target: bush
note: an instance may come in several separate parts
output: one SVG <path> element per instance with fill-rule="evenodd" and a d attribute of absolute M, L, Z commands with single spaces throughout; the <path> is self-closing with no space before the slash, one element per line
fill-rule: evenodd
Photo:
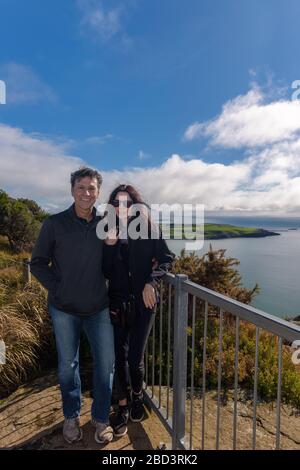
<path fill-rule="evenodd" d="M 275 400 L 277 396 L 278 374 L 278 338 L 262 330 L 259 337 L 258 372 L 258 398 L 268 401 Z M 240 322 L 239 349 L 238 385 L 252 394 L 254 383 L 255 357 L 255 341 L 256 327 L 246 322 Z M 235 360 L 235 321 L 228 315 L 227 322 L 225 317 L 223 327 L 222 352 L 221 356 L 222 372 L 222 388 L 225 398 L 229 389 L 234 388 Z M 289 346 L 283 344 L 282 359 L 282 401 L 300 409 L 300 375 L 291 360 L 292 353 Z M 213 389 L 217 387 L 217 376 L 219 357 L 218 351 L 219 343 L 219 319 L 212 317 L 209 322 L 207 341 L 206 382 L 207 387 Z M 203 338 L 202 337 L 195 353 L 197 359 L 195 367 L 195 382 L 202 387 Z M 203 318 L 196 325 L 203 332 Z"/>

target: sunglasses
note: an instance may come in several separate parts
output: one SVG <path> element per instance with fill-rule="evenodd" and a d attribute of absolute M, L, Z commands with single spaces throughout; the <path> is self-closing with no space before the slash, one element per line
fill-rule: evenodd
<path fill-rule="evenodd" d="M 113 200 L 111 204 L 115 207 L 124 206 L 128 208 L 132 206 L 133 202 L 134 201 L 127 200 L 121 201 L 117 199 L 115 200 Z"/>

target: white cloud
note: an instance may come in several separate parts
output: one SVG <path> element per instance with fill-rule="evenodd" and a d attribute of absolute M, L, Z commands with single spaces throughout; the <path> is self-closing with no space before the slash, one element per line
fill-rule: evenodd
<path fill-rule="evenodd" d="M 57 97 L 51 87 L 42 81 L 30 66 L 20 64 L 12 62 L 0 65 L 0 76 L 6 83 L 6 97 L 7 105 L 12 104 L 35 104 L 42 101 L 46 101 L 54 103 L 57 101 Z"/>
<path fill-rule="evenodd" d="M 185 140 L 192 140 L 198 138 L 204 137 L 208 138 L 211 145 L 229 148 L 239 148 L 246 147 L 251 148 L 264 146 L 285 140 L 289 141 L 298 138 L 300 134 L 300 100 L 292 101 L 282 99 L 277 101 L 265 102 L 266 97 L 258 87 L 254 86 L 246 95 L 241 95 L 227 102 L 223 107 L 221 112 L 216 118 L 202 123 L 196 122 L 190 125 L 185 132 L 184 136 Z"/>
<path fill-rule="evenodd" d="M 298 103 L 283 101 L 274 101 L 268 105 L 264 104 L 265 96 L 256 89 L 225 104 L 215 122 L 224 123 L 224 129 L 230 130 L 226 137 L 219 126 L 217 132 L 211 135 L 212 141 L 225 142 L 232 147 L 240 146 L 243 150 L 247 142 L 246 152 L 241 150 L 241 159 L 228 163 L 210 163 L 189 155 L 187 160 L 184 156 L 173 154 L 161 165 L 144 168 L 138 167 L 121 170 L 101 171 L 104 180 L 101 201 L 106 201 L 111 190 L 120 183 L 131 183 L 139 189 L 149 203 L 199 203 L 205 205 L 206 210 L 253 211 L 300 212 L 300 138 L 298 134 L 299 124 L 295 122 L 298 111 Z M 71 154 L 71 149 L 67 141 L 55 139 L 37 134 L 26 134 L 23 130 L 0 124 L 0 186 L 11 194 L 34 199 L 50 210 L 55 211 L 62 209 L 72 201 L 69 192 L 69 174 L 84 163 L 81 159 Z M 234 110 L 242 119 L 241 131 L 236 133 L 237 144 L 230 127 Z M 261 127 L 265 117 L 269 123 L 277 121 L 276 131 L 265 126 L 262 134 Z M 249 111 L 260 109 L 254 120 Z M 281 108 L 282 123 L 280 123 L 277 105 Z M 255 145 L 257 135 L 261 135 L 259 146 Z M 288 118 L 286 109 L 292 109 L 292 116 Z M 99 143 L 105 136 L 100 136 L 94 143 Z M 246 136 L 247 121 L 251 125 Z M 144 151 L 139 155 L 144 157 Z"/>
<path fill-rule="evenodd" d="M 254 83 L 252 89 L 246 94 L 229 101 L 224 105 L 220 114 L 213 120 L 190 125 L 185 132 L 185 140 L 192 140 L 203 136 L 208 138 L 208 145 L 224 148 L 231 148 L 240 149 L 240 165 L 248 169 L 248 179 L 239 187 L 224 196 L 224 209 L 243 210 L 299 211 L 300 205 L 300 101 L 287 100 L 282 98 L 282 88 L 277 94 L 279 98 L 274 100 L 275 90 L 272 99 Z"/>
<path fill-rule="evenodd" d="M 27 134 L 20 129 L 10 127 L 6 125 L 0 124 L 0 187 L 5 190 L 11 195 L 17 197 L 27 197 L 35 200 L 39 202 L 46 208 L 59 208 L 63 207 L 71 201 L 69 193 L 69 178 L 71 171 L 85 163 L 79 158 L 66 154 L 66 149 L 64 145 L 60 145 L 48 139 L 43 139 L 42 136 L 34 134 Z"/>
<path fill-rule="evenodd" d="M 118 6 L 109 8 L 107 2 L 100 0 L 77 0 L 76 4 L 81 14 L 81 30 L 83 34 L 87 34 L 96 39 L 100 39 L 102 42 L 106 42 L 118 35 L 123 43 L 124 46 L 129 45 L 130 40 L 124 31 L 124 19 L 126 12 L 126 2 L 120 2 Z"/>
<path fill-rule="evenodd" d="M 89 137 L 86 139 L 86 143 L 94 145 L 100 145 L 104 144 L 109 141 L 116 138 L 115 137 L 115 136 L 111 134 L 106 134 L 102 136 L 93 136 Z"/>
<path fill-rule="evenodd" d="M 145 160 L 149 158 L 150 158 L 150 154 L 145 153 L 143 150 L 140 150 L 138 154 L 139 161 L 140 160 Z"/>

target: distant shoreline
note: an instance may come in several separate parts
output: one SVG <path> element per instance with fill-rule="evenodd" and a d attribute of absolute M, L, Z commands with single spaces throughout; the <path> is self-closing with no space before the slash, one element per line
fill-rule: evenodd
<path fill-rule="evenodd" d="M 244 227 L 237 226 L 229 224 L 225 224 L 206 223 L 204 226 L 204 239 L 208 240 L 212 240 L 234 238 L 260 238 L 272 236 L 280 235 L 280 233 L 260 228 Z M 182 226 L 178 224 L 174 224 L 170 223 L 170 239 L 186 239 Z M 196 233 L 196 225 L 190 225 L 190 233 Z M 167 226 L 164 230 L 164 224 L 161 224 L 161 227 L 163 234 L 166 233 Z"/>

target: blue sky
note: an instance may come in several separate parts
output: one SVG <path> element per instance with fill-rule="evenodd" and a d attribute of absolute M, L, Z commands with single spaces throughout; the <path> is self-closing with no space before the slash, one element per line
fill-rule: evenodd
<path fill-rule="evenodd" d="M 158 194 L 167 202 L 204 202 L 209 210 L 300 211 L 300 194 L 297 177 L 298 103 L 291 101 L 291 83 L 300 78 L 298 47 L 300 3 L 296 0 L 159 0 L 125 0 L 121 1 L 97 0 L 26 0 L 0 0 L 1 27 L 0 32 L 0 79 L 5 80 L 7 88 L 7 104 L 0 106 L 0 160 L 0 186 L 13 194 L 35 198 L 45 206 L 62 207 L 67 203 L 66 184 L 70 170 L 84 162 L 98 168 L 106 175 L 106 191 L 117 182 L 125 179 L 135 182 L 150 199 Z M 223 106 L 233 107 L 234 115 L 241 117 L 243 129 L 253 127 L 252 112 L 259 111 L 258 128 L 248 137 L 242 136 Z M 277 135 L 258 135 L 266 116 L 271 127 L 279 128 Z M 226 200 L 220 191 L 220 182 L 231 180 L 224 185 Z M 246 192 L 253 192 L 253 205 L 249 204 Z M 40 176 L 40 185 L 36 180 L 44 167 L 48 177 Z M 286 198 L 286 188 L 293 187 L 293 192 Z M 52 174 L 58 178 L 53 189 Z M 287 129 L 284 122 L 293 117 Z M 278 104 L 285 108 L 278 113 Z M 274 197 L 282 202 L 274 204 Z M 283 167 L 287 173 L 282 177 Z M 281 160 L 278 166 L 278 152 Z"/>

